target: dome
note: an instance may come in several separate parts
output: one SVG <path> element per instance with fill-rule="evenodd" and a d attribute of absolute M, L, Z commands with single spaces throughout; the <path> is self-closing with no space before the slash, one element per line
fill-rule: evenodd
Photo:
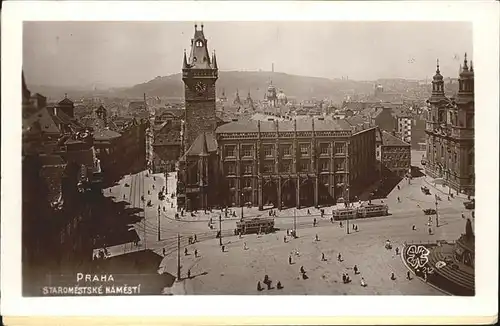
<path fill-rule="evenodd" d="M 278 95 L 277 96 L 278 99 L 281 100 L 285 100 L 287 99 L 286 95 L 282 92 L 284 91 L 280 91 Z"/>
<path fill-rule="evenodd" d="M 268 91 L 269 92 L 275 92 L 276 90 L 275 86 L 271 84 L 270 86 L 269 84 Z"/>

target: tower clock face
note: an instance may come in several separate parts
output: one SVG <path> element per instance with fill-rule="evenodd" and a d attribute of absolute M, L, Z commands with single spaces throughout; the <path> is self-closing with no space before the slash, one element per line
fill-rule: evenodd
<path fill-rule="evenodd" d="M 199 94 L 201 95 L 205 92 L 207 88 L 206 84 L 205 84 L 202 82 L 197 82 L 194 87 L 195 91 Z"/>

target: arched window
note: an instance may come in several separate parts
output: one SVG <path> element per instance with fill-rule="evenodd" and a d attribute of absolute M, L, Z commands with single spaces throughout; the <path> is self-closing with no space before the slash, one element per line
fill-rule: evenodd
<path fill-rule="evenodd" d="M 197 40 L 195 44 L 197 48 L 198 47 L 202 47 L 203 46 L 203 42 L 201 40 Z"/>

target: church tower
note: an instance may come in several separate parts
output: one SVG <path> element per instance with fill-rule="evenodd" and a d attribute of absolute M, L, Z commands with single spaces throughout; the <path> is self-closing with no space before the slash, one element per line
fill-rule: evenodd
<path fill-rule="evenodd" d="M 210 58 L 208 47 L 208 42 L 204 35 L 203 24 L 199 30 L 196 24 L 195 29 L 194 36 L 191 40 L 191 51 L 188 59 L 184 51 L 182 73 L 182 77 L 185 87 L 185 127 L 184 150 L 187 151 L 196 138 L 202 133 L 214 133 L 216 128 L 216 81 L 218 78 L 218 68 L 215 54 Z"/>
<path fill-rule="evenodd" d="M 472 60 L 469 67 L 467 60 L 467 54 L 465 54 L 462 70 L 459 75 L 459 89 L 455 99 L 455 111 L 452 117 L 453 124 L 452 129 L 452 135 L 456 145 L 454 149 L 455 164 L 452 179 L 456 183 L 456 187 L 459 191 L 467 194 L 474 195 L 475 183 L 474 139 L 474 118 L 475 114 L 474 91 L 474 73 Z"/>

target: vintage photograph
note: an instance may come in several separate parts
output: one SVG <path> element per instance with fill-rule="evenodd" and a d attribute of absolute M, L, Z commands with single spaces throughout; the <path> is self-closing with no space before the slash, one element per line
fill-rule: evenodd
<path fill-rule="evenodd" d="M 24 21 L 22 40 L 22 143 L 22 296 L 27 297 L 55 296 L 180 295 L 384 295 L 475 296 L 475 119 L 473 25 L 469 22 L 283 21 L 182 21 L 178 22 L 114 21 Z"/>

